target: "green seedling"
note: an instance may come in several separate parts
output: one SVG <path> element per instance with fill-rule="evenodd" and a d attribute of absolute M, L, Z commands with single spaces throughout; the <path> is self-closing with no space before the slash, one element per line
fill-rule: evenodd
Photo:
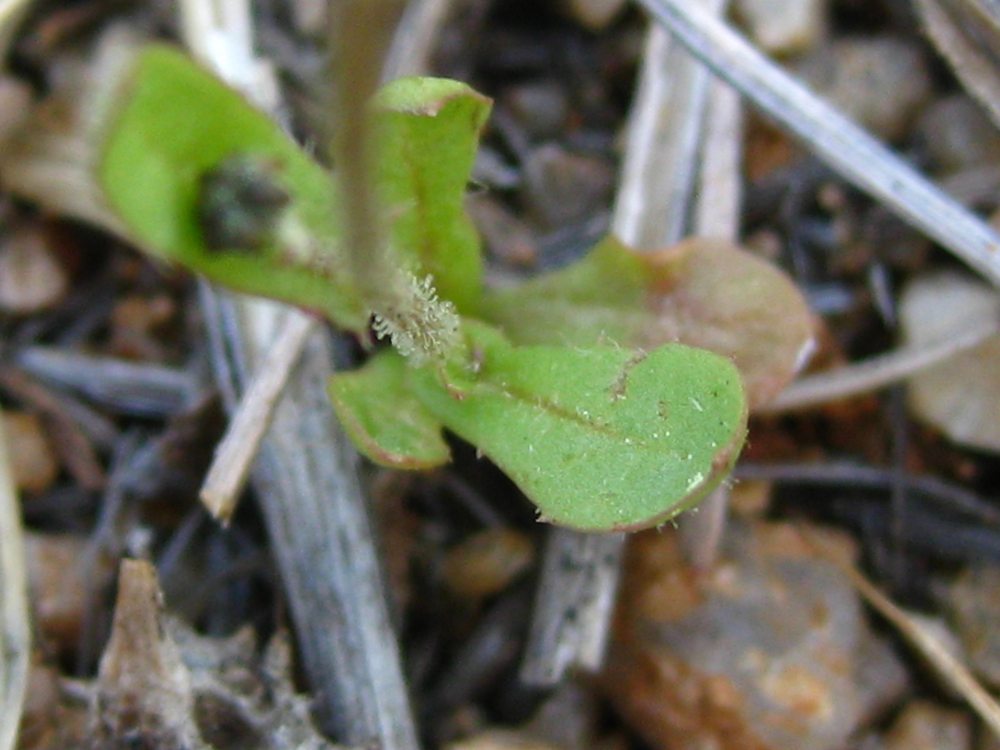
<path fill-rule="evenodd" d="M 99 120 L 97 178 L 105 201 L 137 246 L 161 259 L 184 266 L 235 289 L 277 299 L 318 312 L 338 327 L 365 336 L 374 315 L 374 331 L 391 339 L 395 348 L 379 350 L 361 369 L 336 375 L 329 384 L 332 405 L 360 450 L 377 464 L 416 469 L 438 466 L 450 460 L 445 429 L 470 442 L 503 469 L 538 507 L 541 519 L 587 531 L 637 529 L 661 523 L 694 504 L 726 476 L 745 438 L 747 405 L 739 371 L 727 357 L 676 343 L 638 348 L 612 330 L 581 335 L 578 321 L 547 320 L 546 339 L 533 344 L 529 320 L 507 326 L 519 299 L 484 293 L 479 241 L 463 209 L 464 192 L 490 101 L 459 82 L 436 79 L 402 79 L 379 91 L 367 111 L 373 158 L 370 167 L 381 230 L 380 259 L 392 264 L 364 269 L 376 279 L 359 280 L 344 246 L 344 198 L 329 174 L 245 99 L 171 47 L 153 46 L 140 50 L 116 83 Z M 644 297 L 630 292 L 616 296 L 615 305 L 642 308 Z"/>

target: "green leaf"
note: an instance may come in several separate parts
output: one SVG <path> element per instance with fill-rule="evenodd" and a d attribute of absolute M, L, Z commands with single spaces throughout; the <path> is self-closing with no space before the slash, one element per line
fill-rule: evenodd
<path fill-rule="evenodd" d="M 408 367 L 403 357 L 392 349 L 386 349 L 375 355 L 360 369 L 335 375 L 329 380 L 328 392 L 337 415 L 351 439 L 363 454 L 380 465 L 408 469 L 427 469 L 447 463 L 450 459 L 450 451 L 441 434 L 443 427 L 410 391 L 407 384 Z"/>
<path fill-rule="evenodd" d="M 446 426 L 493 459 L 538 507 L 544 520 L 585 531 L 637 529 L 661 523 L 694 504 L 727 474 L 745 437 L 746 405 L 738 372 L 729 361 L 709 352 L 671 344 L 644 354 L 611 346 L 512 346 L 497 330 L 467 321 L 465 328 L 474 358 L 473 371 L 456 376 L 446 389 L 438 373 L 427 368 L 410 371 L 411 388 L 427 410 Z"/>
<path fill-rule="evenodd" d="M 132 64 L 117 83 L 98 127 L 102 144 L 97 176 L 108 203 L 140 247 L 168 261 L 176 262 L 234 289 L 277 299 L 320 311 L 343 328 L 357 331 L 366 328 L 369 311 L 352 286 L 345 264 L 337 262 L 339 234 L 336 191 L 327 173 L 286 136 L 271 119 L 251 106 L 242 96 L 172 47 L 153 45 L 140 50 Z M 276 187 L 289 195 L 289 208 L 272 236 L 263 237 L 259 248 L 210 248 L 198 219 L 205 177 L 236 159 L 253 159 L 262 165 L 263 180 L 270 169 Z"/>
<path fill-rule="evenodd" d="M 733 360 L 744 378 L 751 407 L 759 406 L 774 397 L 797 372 L 811 348 L 813 325 L 811 314 L 800 292 L 782 271 L 734 245 L 718 240 L 692 239 L 654 253 L 636 253 L 610 237 L 579 262 L 513 288 L 487 293 L 482 304 L 482 316 L 502 327 L 513 340 L 522 343 L 556 343 L 585 345 L 598 341 L 615 342 L 626 347 L 651 348 L 671 341 L 711 350 Z"/>
<path fill-rule="evenodd" d="M 478 236 L 464 209 L 464 196 L 478 144 L 479 134 L 490 112 L 490 100 L 461 82 L 432 78 L 404 78 L 386 85 L 374 99 L 376 177 L 383 209 L 391 224 L 391 234 L 395 250 L 415 268 L 433 274 L 435 286 L 440 296 L 453 302 L 461 313 L 473 313 L 477 309 L 482 289 L 482 263 Z"/>

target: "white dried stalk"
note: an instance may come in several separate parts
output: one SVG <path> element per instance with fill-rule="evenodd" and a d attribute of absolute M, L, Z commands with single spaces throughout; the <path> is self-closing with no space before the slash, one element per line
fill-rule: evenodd
<path fill-rule="evenodd" d="M 407 4 L 396 30 L 382 72 L 382 80 L 386 82 L 403 76 L 424 75 L 428 72 L 435 43 L 453 5 L 456 0 L 412 0 Z"/>
<path fill-rule="evenodd" d="M 627 130 L 627 148 L 623 158 L 620 181 L 612 222 L 612 231 L 624 242 L 632 247 L 652 250 L 677 242 L 683 235 L 690 206 L 697 162 L 696 155 L 701 138 L 703 111 L 709 76 L 705 68 L 675 43 L 663 29 L 654 26 L 647 34 L 638 86 Z"/>
<path fill-rule="evenodd" d="M 714 79 L 709 88 L 704 140 L 698 177 L 698 197 L 692 222 L 694 235 L 737 242 L 739 238 L 742 209 L 742 170 L 743 114 L 739 95 L 730 85 Z"/>
<path fill-rule="evenodd" d="M 904 380 L 930 367 L 938 365 L 963 352 L 974 348 L 1000 332 L 1000 321 L 988 320 L 931 345 L 904 347 L 833 371 L 799 379 L 791 384 L 771 402 L 758 411 L 763 414 L 773 414 L 801 410 L 837 400 L 862 395 Z"/>
<path fill-rule="evenodd" d="M 308 337 L 316 328 L 315 321 L 305 315 L 297 314 L 285 316 L 282 329 L 274 339 L 274 345 L 262 359 L 232 417 L 224 437 L 218 446 L 199 493 L 201 500 L 212 515 L 225 524 L 229 522 L 235 509 L 237 501 L 245 486 L 252 466 L 274 414 L 274 410 Z"/>
<path fill-rule="evenodd" d="M 273 416 L 275 406 L 314 323 L 306 314 L 291 307 L 267 301 L 243 298 L 240 313 L 252 322 L 249 330 L 256 332 L 253 342 L 259 353 L 275 348 L 275 355 L 263 357 L 236 409 L 214 457 L 199 495 L 210 513 L 226 523 L 234 510 Z M 276 112 L 279 106 L 278 90 L 272 68 L 254 55 L 250 8 L 247 0 L 181 0 L 179 5 L 182 36 L 186 45 L 198 59 L 211 68 L 224 80 L 250 97 L 265 111 Z M 282 345 L 280 337 L 285 337 L 292 346 Z"/>
<path fill-rule="evenodd" d="M 321 692 L 318 702 L 325 727 L 355 744 L 378 745 L 386 750 L 413 750 L 419 746 L 400 663 L 398 644 L 389 619 L 376 547 L 357 471 L 358 456 L 337 425 L 325 397 L 325 384 L 330 372 L 330 353 L 325 338 L 318 335 L 302 337 L 307 343 L 297 375 L 290 381 L 291 393 L 276 405 L 274 434 L 255 476 L 271 495 L 263 508 L 285 582 L 310 682 Z M 300 312 L 274 313 L 284 306 L 238 297 L 236 304 L 239 321 L 235 329 L 225 328 L 221 305 L 211 322 L 220 343 L 250 344 L 247 361 L 258 364 L 280 325 L 277 315 L 300 316 Z M 242 38 L 229 46 L 236 48 L 235 59 L 252 59 L 249 23 L 238 21 L 247 5 L 243 0 L 225 0 Z M 201 0 L 181 0 L 192 13 L 189 35 L 205 32 L 207 21 L 196 7 Z M 288 346 L 282 360 L 288 367 L 299 356 L 299 346 Z M 317 627 L 318 619 L 342 623 L 333 631 Z M 303 555 L 302 548 L 316 550 Z M 197 47 L 199 39 L 188 40 Z"/>

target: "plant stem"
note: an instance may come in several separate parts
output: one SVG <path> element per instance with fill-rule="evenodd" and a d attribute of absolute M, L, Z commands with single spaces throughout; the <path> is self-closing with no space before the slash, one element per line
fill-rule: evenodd
<path fill-rule="evenodd" d="M 459 346 L 457 315 L 450 302 L 439 300 L 429 276 L 421 278 L 402 265 L 382 227 L 386 212 L 378 203 L 377 187 L 373 179 L 374 154 L 368 106 L 379 82 L 384 54 L 395 19 L 395 6 L 388 0 L 344 0 L 332 5 L 330 38 L 335 86 L 333 101 L 335 172 L 344 206 L 345 248 L 358 289 L 376 316 L 376 331 L 380 337 L 388 336 L 399 351 L 417 364 L 432 362 L 441 363 Z"/>
<path fill-rule="evenodd" d="M 336 177 L 340 184 L 344 207 L 343 218 L 345 224 L 344 245 L 356 282 L 367 299 L 375 303 L 384 300 L 383 289 L 398 271 L 390 258 L 381 232 L 371 171 L 372 158 L 366 106 L 376 89 L 388 32 L 391 27 L 390 4 L 384 0 L 342 0 L 330 5 L 330 21 L 331 78 L 334 82 L 331 117 L 334 129 L 332 142 Z"/>

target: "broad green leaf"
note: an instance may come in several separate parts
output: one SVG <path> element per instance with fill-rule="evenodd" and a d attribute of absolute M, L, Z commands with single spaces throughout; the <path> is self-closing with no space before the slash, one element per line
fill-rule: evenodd
<path fill-rule="evenodd" d="M 655 525 L 690 507 L 725 476 L 737 455 L 745 435 L 746 405 L 739 374 L 729 361 L 710 352 L 673 344 L 645 353 L 608 346 L 513 346 L 497 330 L 467 321 L 466 326 L 475 367 L 444 388 L 438 373 L 426 368 L 410 372 L 410 384 L 417 397 L 440 422 L 493 459 L 538 507 L 544 520 L 582 530 L 595 531 L 635 529 Z"/>
<path fill-rule="evenodd" d="M 108 203 L 140 247 L 166 260 L 184 265 L 234 289 L 274 298 L 321 311 L 344 329 L 359 330 L 366 328 L 369 310 L 355 292 L 336 248 L 340 237 L 334 187 L 327 173 L 297 146 L 269 117 L 255 109 L 240 95 L 177 50 L 155 45 L 143 48 L 117 83 L 98 127 L 102 145 L 97 175 Z M 290 204 L 273 237 L 264 237 L 260 248 L 209 248 L 197 217 L 205 176 L 234 158 L 253 158 L 273 171 L 274 186 L 287 192 Z"/>
<path fill-rule="evenodd" d="M 396 468 L 413 469 L 432 468 L 450 461 L 450 451 L 441 434 L 443 427 L 414 396 L 407 386 L 408 367 L 403 357 L 393 350 L 387 349 L 375 355 L 360 369 L 335 375 L 330 379 L 328 391 L 336 413 L 348 434 L 360 450 L 376 463 Z"/>
<path fill-rule="evenodd" d="M 558 343 L 584 345 L 603 340 L 627 347 L 649 348 L 674 341 L 706 349 L 733 359 L 744 379 L 751 408 L 762 405 L 775 396 L 795 374 L 811 347 L 813 320 L 802 295 L 784 273 L 768 263 L 729 243 L 695 238 L 654 253 L 636 253 L 610 237 L 579 262 L 512 288 L 486 294 L 481 315 L 499 326 L 518 343 Z"/>
<path fill-rule="evenodd" d="M 490 110 L 490 100 L 459 81 L 431 78 L 408 78 L 389 83 L 373 100 L 376 147 L 376 173 L 380 199 L 391 226 L 391 238 L 398 253 L 423 272 L 432 273 L 438 294 L 454 303 L 461 313 L 475 312 L 481 293 L 482 263 L 478 236 L 464 209 L 464 196 L 482 129 Z"/>

